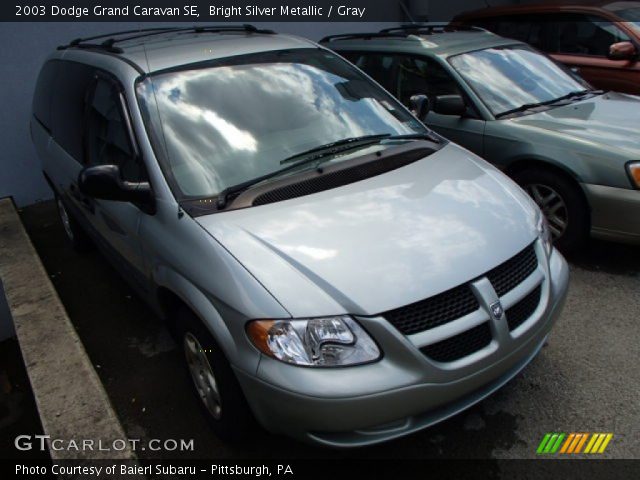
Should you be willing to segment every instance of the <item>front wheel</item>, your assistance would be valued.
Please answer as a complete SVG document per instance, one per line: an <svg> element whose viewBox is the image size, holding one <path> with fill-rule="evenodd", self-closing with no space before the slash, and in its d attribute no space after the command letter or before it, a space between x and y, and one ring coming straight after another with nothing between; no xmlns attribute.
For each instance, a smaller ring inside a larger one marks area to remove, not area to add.
<svg viewBox="0 0 640 480"><path fill-rule="evenodd" d="M582 246L588 237L589 227L588 207L578 186L564 177L551 171L542 169L529 169L514 175L514 179L531 197L540 208L547 220L555 246L566 252L572 249L576 249Z"/></svg>
<svg viewBox="0 0 640 480"><path fill-rule="evenodd" d="M196 394L215 433L222 439L227 441L236 442L247 439L255 429L256 423L245 398L244 394L230 365L223 352L213 337L199 319L191 312L185 308L179 312L177 320L181 335L187 368L194 385Z"/></svg>

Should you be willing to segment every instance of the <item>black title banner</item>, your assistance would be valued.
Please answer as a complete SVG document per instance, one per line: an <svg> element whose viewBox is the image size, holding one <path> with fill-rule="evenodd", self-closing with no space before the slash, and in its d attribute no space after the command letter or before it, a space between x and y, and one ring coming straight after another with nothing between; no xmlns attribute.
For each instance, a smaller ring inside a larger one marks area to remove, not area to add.
<svg viewBox="0 0 640 480"><path fill-rule="evenodd" d="M239 22L243 23L256 22L310 21L314 22L331 21L329 22L384 21L394 22L408 20L410 15L405 0L224 0L96 0L89 2L78 0L26 0L18 0L14 3L3 3L0 7L0 21L25 21L29 22L56 21L95 22L123 21L140 22Z"/></svg>

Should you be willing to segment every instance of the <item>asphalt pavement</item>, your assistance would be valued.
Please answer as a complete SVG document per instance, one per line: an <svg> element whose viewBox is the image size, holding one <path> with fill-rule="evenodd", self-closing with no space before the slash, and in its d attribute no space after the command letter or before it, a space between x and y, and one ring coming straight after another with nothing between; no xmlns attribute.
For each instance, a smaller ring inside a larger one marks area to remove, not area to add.
<svg viewBox="0 0 640 480"><path fill-rule="evenodd" d="M570 290L564 312L539 356L518 376L499 391L470 409L436 426L404 438L373 447L346 451L336 451L311 446L260 432L244 445L231 447L218 440L212 432L193 392L180 350L162 324L99 253L77 254L69 247L51 201L22 209L21 217L40 257L100 377L129 438L152 439L194 439L194 450L165 452L137 451L139 458L320 458L534 458L537 446L546 432L614 432L614 437L602 457L640 459L640 336L638 326L640 318L640 248L594 241L581 254L570 256L571 268Z"/></svg>

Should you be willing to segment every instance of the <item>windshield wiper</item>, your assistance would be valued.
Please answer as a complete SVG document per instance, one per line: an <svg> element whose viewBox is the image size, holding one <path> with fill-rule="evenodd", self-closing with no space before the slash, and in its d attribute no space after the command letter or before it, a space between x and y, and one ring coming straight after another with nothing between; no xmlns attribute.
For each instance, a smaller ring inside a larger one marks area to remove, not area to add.
<svg viewBox="0 0 640 480"><path fill-rule="evenodd" d="M440 144L439 139L427 133L416 133L403 135L379 134L348 138L329 143L286 158L279 163L281 164L290 163L299 158L303 159L278 170L235 185L230 186L222 190L217 196L216 203L218 210L224 209L228 203L229 198L242 192L257 184L297 168L303 165L317 161L325 157L355 148L361 147L376 143L388 139L420 139L424 138Z"/></svg>
<svg viewBox="0 0 640 480"><path fill-rule="evenodd" d="M331 155L354 148L378 142L381 140L390 136L390 134L377 134L358 137L349 138L316 147L301 153L288 157L280 162L280 164L289 163L301 157L307 157L302 160L270 173L223 189L217 196L216 202L218 210L225 208L228 202L230 196L238 194L254 185L287 172L305 164L313 162L326 156Z"/></svg>
<svg viewBox="0 0 640 480"><path fill-rule="evenodd" d="M442 142L440 139L431 133L425 132L420 133L416 132L416 133L405 134L393 135L386 138L385 140L418 140L423 139L431 141L438 144Z"/></svg>
<svg viewBox="0 0 640 480"><path fill-rule="evenodd" d="M305 163L310 162L328 155L331 155L357 147L364 146L372 143L376 143L383 139L392 136L386 132L385 134L378 134L347 138L318 146L286 158L279 163L282 164L289 163L303 157L309 157L302 161L293 165L301 165Z"/></svg>
<svg viewBox="0 0 640 480"><path fill-rule="evenodd" d="M584 90L579 90L570 92L567 94L557 98L550 100L541 102L524 104L516 108L512 109L496 114L494 118L499 118L515 113L522 112L538 107L550 105L566 100L578 97L582 97L588 94L600 94L605 92L598 90L590 90L586 89Z"/></svg>

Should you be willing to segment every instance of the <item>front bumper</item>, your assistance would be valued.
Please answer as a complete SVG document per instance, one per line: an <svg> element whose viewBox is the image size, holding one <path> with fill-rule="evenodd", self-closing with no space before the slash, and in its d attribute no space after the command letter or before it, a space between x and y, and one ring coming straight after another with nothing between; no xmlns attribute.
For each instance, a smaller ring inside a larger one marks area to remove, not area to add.
<svg viewBox="0 0 640 480"><path fill-rule="evenodd" d="M582 184L591 209L591 233L593 237L627 243L640 244L640 191L636 190L589 184Z"/></svg>
<svg viewBox="0 0 640 480"><path fill-rule="evenodd" d="M451 363L437 363L426 358L417 347L421 334L406 337L381 318L358 319L380 344L385 356L376 363L353 367L326 369L295 367L263 356L256 376L237 370L238 378L256 418L268 431L286 434L305 441L335 447L354 447L368 445L400 437L442 421L480 401L510 380L532 360L542 347L553 324L560 314L565 300L568 282L568 266L560 254L554 250L548 265L538 266L544 276L542 300L532 317L506 339L495 339L485 348L467 357Z"/></svg>

